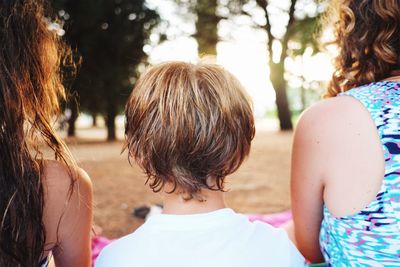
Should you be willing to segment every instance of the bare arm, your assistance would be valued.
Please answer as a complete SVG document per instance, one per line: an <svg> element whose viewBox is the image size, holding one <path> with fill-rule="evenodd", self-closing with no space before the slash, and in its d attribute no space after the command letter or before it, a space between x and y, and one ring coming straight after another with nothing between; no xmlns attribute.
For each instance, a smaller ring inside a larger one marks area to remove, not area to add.
<svg viewBox="0 0 400 267"><path fill-rule="evenodd" d="M324 188L322 172L323 164L323 146L321 138L317 131L318 118L312 109L306 112L300 119L295 132L292 151L291 184L292 207L296 244L303 255L312 262L321 262L323 259L319 246L319 238L320 226L322 218L323 196L323 190Z"/></svg>
<svg viewBox="0 0 400 267"><path fill-rule="evenodd" d="M50 240L48 242L57 244L53 251L55 265L58 267L87 267L91 266L91 238L92 216L92 185L89 177L83 170L79 169L76 172L77 179L73 188L72 194L69 198L70 181L71 181L68 171L59 164L52 163L53 166L49 167L47 171L48 190L46 202L45 217L45 222L48 235Z"/></svg>

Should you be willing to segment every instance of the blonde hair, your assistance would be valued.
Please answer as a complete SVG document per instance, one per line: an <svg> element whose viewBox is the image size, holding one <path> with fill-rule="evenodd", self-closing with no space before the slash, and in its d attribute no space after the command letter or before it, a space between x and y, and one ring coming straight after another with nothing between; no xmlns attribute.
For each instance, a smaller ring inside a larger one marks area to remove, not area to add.
<svg viewBox="0 0 400 267"><path fill-rule="evenodd" d="M237 170L249 152L251 143L255 133L254 121L250 101L239 81L231 74L218 65L201 63L195 64L180 62L169 62L153 66L139 78L126 106L126 135L129 154L146 173L151 188L156 192L162 190L167 182L174 185L173 192L178 188L190 199L196 197L202 188L214 190L223 190L224 178Z"/></svg>
<svg viewBox="0 0 400 267"><path fill-rule="evenodd" d="M335 43L339 49L339 53L335 60L335 71L325 96L330 97L336 96L339 93L361 85L377 81L399 74L400 66L400 1L396 0L335 0L332 2L330 15L335 18L334 26L335 32Z"/></svg>

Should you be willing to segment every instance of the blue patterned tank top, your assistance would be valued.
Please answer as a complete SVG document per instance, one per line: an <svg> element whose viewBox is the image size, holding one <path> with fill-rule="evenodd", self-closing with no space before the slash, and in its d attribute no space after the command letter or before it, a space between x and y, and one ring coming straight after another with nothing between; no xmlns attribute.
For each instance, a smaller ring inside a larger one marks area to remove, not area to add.
<svg viewBox="0 0 400 267"><path fill-rule="evenodd" d="M356 214L337 218L330 214L326 206L324 208L320 234L320 246L328 266L344 266L348 267L359 266L378 266L389 267L400 266L400 82L376 82L350 90L342 94L358 99L370 113L374 121L381 140L385 161L385 175L379 192L374 200L365 208Z"/></svg>

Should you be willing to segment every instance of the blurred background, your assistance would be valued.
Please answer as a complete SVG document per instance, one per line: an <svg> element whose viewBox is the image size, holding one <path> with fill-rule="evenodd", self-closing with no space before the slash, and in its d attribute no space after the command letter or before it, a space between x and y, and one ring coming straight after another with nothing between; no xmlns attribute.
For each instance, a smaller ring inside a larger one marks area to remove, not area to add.
<svg viewBox="0 0 400 267"><path fill-rule="evenodd" d="M89 174L93 180L95 199L95 223L101 227L105 236L113 238L126 234L137 228L143 221L132 216L132 210L139 206L160 203L160 198L145 185L146 179L138 167L129 165L126 152L122 153L124 134L124 105L138 77L148 65L170 60L182 60L194 63L203 56L212 56L216 62L235 74L245 87L253 100L257 134L249 158L237 172L228 178L227 204L239 212L264 214L290 209L289 186L290 152L293 127L300 113L310 105L320 99L333 72L331 60L335 53L335 47L326 45L333 36L330 28L323 26L329 0L84 0L54 0L50 2L53 14L49 14L49 29L55 31L71 46L78 68L75 77L64 76L69 98L57 123L60 132L67 141L78 162ZM68 74L68 66L62 72Z"/></svg>

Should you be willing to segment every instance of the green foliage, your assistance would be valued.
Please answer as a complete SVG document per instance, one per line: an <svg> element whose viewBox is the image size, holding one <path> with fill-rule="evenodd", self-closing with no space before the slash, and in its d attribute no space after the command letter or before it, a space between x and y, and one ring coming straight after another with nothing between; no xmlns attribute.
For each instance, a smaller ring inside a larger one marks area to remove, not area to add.
<svg viewBox="0 0 400 267"><path fill-rule="evenodd" d="M303 18L305 19L297 20L293 23L290 34L291 38L290 41L295 43L298 45L295 47L289 47L290 51L287 52L291 56L299 56L303 55L308 47L312 47L313 53L316 53L320 51L319 39L321 32L319 25L321 14L317 15L319 16L307 17Z"/></svg>
<svg viewBox="0 0 400 267"><path fill-rule="evenodd" d="M81 62L76 79L71 89L71 95L78 95L81 110L105 115L109 132L109 140L115 138L115 133L110 132L115 130L114 125L115 116L121 111L132 87L132 83L138 75L138 66L146 61L147 56L143 49L144 45L149 42L149 38L152 30L160 21L159 15L153 10L146 7L145 0L86 0L82 1L70 0L53 0L53 5L58 12L64 24L65 38L75 51L75 58L80 58Z"/></svg>

